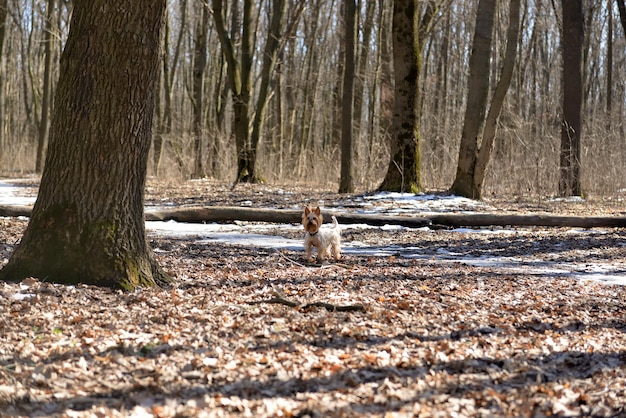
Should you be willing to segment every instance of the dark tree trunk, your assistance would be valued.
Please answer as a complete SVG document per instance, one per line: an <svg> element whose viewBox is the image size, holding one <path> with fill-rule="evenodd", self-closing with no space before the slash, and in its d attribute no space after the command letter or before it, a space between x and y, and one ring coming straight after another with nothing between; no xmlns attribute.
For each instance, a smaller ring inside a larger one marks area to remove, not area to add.
<svg viewBox="0 0 626 418"><path fill-rule="evenodd" d="M476 199L481 199L484 182L492 152L494 147L498 120L513 75L519 35L520 9L520 0L510 0L509 7L509 26L507 32L507 44L500 77L494 91L484 123L482 134L479 129L483 121L477 118L484 117L484 110L477 107L482 104L483 97L468 98L468 107L466 111L466 124L459 154L459 163L457 171L457 177L452 187L452 193ZM490 46L482 40L475 43L474 53L478 54L477 48L489 48L482 52L481 65L477 68L470 68L471 83L478 83L476 76L483 77L481 89L470 88L469 94L484 94L488 91ZM479 5L479 17L492 16L491 27L495 13L495 1L492 5L494 9L491 14L481 11ZM479 65L478 59L470 62ZM484 106L488 105L485 100Z"/></svg>
<svg viewBox="0 0 626 418"><path fill-rule="evenodd" d="M626 35L626 5L624 0L615 0L617 1L620 18L620 20L625 37Z"/></svg>
<svg viewBox="0 0 626 418"><path fill-rule="evenodd" d="M6 33L6 19L8 12L7 3L8 5L8 0L0 0L0 58L4 53L4 48ZM5 99L4 89L0 89L0 153L2 153L4 148L6 139L4 133L5 107L4 103ZM5 82L5 78L4 69L0 67L0 86L3 86Z"/></svg>
<svg viewBox="0 0 626 418"><path fill-rule="evenodd" d="M393 43L393 55L395 86L393 104L393 111L391 131L392 139L392 154L386 175L379 189L390 191L419 191L422 187L420 175L420 156L417 119L418 89L418 80L421 69L421 58L415 26L418 11L416 1L412 0L394 0L392 35Z"/></svg>
<svg viewBox="0 0 626 418"><path fill-rule="evenodd" d="M563 69L563 116L561 134L561 142L559 188L559 195L563 197L581 195L580 161L581 153L581 121L583 82L582 55L584 33L582 6L582 0L562 1L563 34L562 39Z"/></svg>
<svg viewBox="0 0 626 418"><path fill-rule="evenodd" d="M146 240L143 210L146 169L150 144L158 69L160 33L166 4L166 0L75 0L69 36L61 58L61 66L50 130L49 147L38 196L29 224L19 245L0 275L2 280L18 280L31 276L59 283L83 283L131 290L139 286L148 287L163 284L171 280L159 267Z"/></svg>
<svg viewBox="0 0 626 418"><path fill-rule="evenodd" d="M354 186L352 169L353 165L353 128L354 90L355 64L356 10L355 0L344 0L345 60L343 79L342 106L341 166L340 175L339 193L350 193L354 192Z"/></svg>
<svg viewBox="0 0 626 418"><path fill-rule="evenodd" d="M479 152L479 138L484 124L489 91L490 73L490 61L496 3L496 0L480 0L478 5L474 38L469 63L469 76L467 101L459 153L456 175L450 190L452 193L471 198L476 198L480 197L474 186L476 159Z"/></svg>
<svg viewBox="0 0 626 418"><path fill-rule="evenodd" d="M241 51L239 60L235 48L235 43L226 28L223 13L223 0L212 0L212 6L215 25L220 41L223 55L227 62L228 77L233 101L233 132L237 154L237 173L236 182L257 182L258 180L255 176L254 168L256 163L256 153L251 150L250 135L250 118L249 111L251 96L251 71L253 60L255 39L253 24L254 4L253 0L244 0L243 20L241 31ZM237 25L233 23L233 31L239 31ZM232 15L236 19L236 12Z"/></svg>
<svg viewBox="0 0 626 418"><path fill-rule="evenodd" d="M52 54L53 32L52 23L54 15L55 0L48 0L46 7L46 15L44 39L44 66L40 123L38 129L38 138L35 169L38 174L42 172L48 138L49 124L50 100L52 85Z"/></svg>
<svg viewBox="0 0 626 418"><path fill-rule="evenodd" d="M203 178L206 174L204 165L203 122L204 96L204 74L208 58L207 49L207 43L209 24L209 13L208 6L200 2L201 12L201 16L196 24L196 29L194 51L193 84L193 123L194 145L194 165L192 177L197 178Z"/></svg>
<svg viewBox="0 0 626 418"><path fill-rule="evenodd" d="M421 19L419 17L418 6L420 2L413 0L394 0L392 27L394 75L395 80L391 132L391 157L385 177L378 189L389 191L409 191L416 192L421 191L423 187L421 177L421 159L418 106L420 100L419 79L422 69L422 53L425 43L426 36L430 32L432 23L438 9L436 1L428 1Z"/></svg>

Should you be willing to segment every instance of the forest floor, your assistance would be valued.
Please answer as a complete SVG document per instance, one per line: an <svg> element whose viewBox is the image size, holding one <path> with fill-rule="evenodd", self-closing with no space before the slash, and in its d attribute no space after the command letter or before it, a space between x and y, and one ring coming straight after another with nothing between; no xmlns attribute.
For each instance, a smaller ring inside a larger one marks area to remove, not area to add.
<svg viewBox="0 0 626 418"><path fill-rule="evenodd" d="M342 232L346 250L341 262L309 263L303 260L301 226L234 224L246 231L299 243L300 247L261 246L256 239L247 243L212 240L204 232L179 236L148 228L150 241L161 264L178 279L172 289L143 289L130 293L87 286L60 286L29 278L21 283L0 283L0 416L135 417L194 417L198 416L309 417L590 416L626 415L626 286L613 284L626 276L626 230L614 228L493 228L448 230L348 227ZM402 198L377 200L364 195L349 196L297 187L239 186L234 190L210 182L148 183L146 206L223 205L295 209L309 203L341 211L369 210L387 213L403 211ZM549 213L623 215L623 207L614 202L501 199L478 203L462 200L436 210L509 213ZM5 263L27 224L26 218L0 218L0 263ZM34 196L37 184L22 184L22 194Z"/></svg>

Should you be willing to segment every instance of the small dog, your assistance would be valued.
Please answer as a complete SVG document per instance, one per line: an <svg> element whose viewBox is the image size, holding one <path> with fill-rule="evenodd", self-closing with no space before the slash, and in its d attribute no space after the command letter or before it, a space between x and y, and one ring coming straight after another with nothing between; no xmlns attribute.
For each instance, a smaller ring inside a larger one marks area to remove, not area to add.
<svg viewBox="0 0 626 418"><path fill-rule="evenodd" d="M312 247L316 247L317 251L317 261L321 262L325 260L327 256L333 256L336 261L340 259L341 255L340 240L341 242L341 232L336 217L332 215L333 227L321 228L323 222L323 218L319 206L313 210L306 206L302 218L302 223L306 232L305 237L305 255L308 261L312 261Z"/></svg>

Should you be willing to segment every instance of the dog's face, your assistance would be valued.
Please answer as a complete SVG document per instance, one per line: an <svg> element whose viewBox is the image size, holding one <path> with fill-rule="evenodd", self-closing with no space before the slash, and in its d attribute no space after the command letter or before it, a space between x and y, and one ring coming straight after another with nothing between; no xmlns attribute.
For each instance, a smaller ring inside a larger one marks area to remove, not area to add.
<svg viewBox="0 0 626 418"><path fill-rule="evenodd" d="M307 205L304 210L302 218L302 223L306 231L312 234L316 233L319 229L322 224L323 220L319 206L312 211Z"/></svg>

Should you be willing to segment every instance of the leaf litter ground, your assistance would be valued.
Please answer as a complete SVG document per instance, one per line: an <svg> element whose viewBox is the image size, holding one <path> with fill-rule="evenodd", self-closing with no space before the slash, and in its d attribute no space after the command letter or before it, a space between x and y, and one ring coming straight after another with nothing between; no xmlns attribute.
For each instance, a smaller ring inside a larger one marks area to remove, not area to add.
<svg viewBox="0 0 626 418"><path fill-rule="evenodd" d="M151 244L162 265L179 279L174 289L145 289L128 293L82 285L71 288L29 278L18 284L0 283L0 412L9 416L194 416L315 417L338 416L613 416L626 413L626 338L625 287L597 279L609 270L611 278L624 273L625 231L618 229L573 230L557 228L529 228L502 231L464 230L460 231L350 228L342 232L347 249L386 248L387 252L348 251L341 262L318 265L305 263L298 247L273 248L211 241L197 237L150 233ZM363 207L363 196L347 196L259 186L242 186L234 191L209 182L190 182L176 188L160 183L149 184L147 199L149 205L223 204L294 208L309 202L348 211ZM614 206L585 202L493 202L461 209L477 211L511 211L542 210L562 213L619 214ZM27 224L27 219L1 218L0 257L6 261ZM366 311L336 312L320 306L303 309L265 301L280 298L302 304L322 302L335 306L362 305ZM279 225L258 230L288 240L302 239L301 229ZM256 231L254 224L242 227Z"/></svg>

